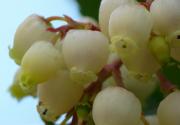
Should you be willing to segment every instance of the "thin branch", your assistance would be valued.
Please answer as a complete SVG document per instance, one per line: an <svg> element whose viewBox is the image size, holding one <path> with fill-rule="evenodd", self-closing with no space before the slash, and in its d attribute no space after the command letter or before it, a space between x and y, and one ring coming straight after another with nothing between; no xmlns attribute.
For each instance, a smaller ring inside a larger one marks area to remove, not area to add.
<svg viewBox="0 0 180 125"><path fill-rule="evenodd" d="M151 125L149 123L145 118L144 114L142 114L141 117L141 119L144 125Z"/></svg>
<svg viewBox="0 0 180 125"><path fill-rule="evenodd" d="M71 121L70 125L77 125L78 121L77 113L75 112L74 111L72 122Z"/></svg>
<svg viewBox="0 0 180 125"><path fill-rule="evenodd" d="M67 32L72 29L85 29L95 31L100 31L100 28L97 26L91 23L86 23L73 20L72 18L66 15L62 16L64 17L56 16L49 17L43 20L47 21L46 22L50 24L53 21L57 21L55 20L62 21L63 21L67 23L66 25L60 26L57 28L51 27L46 30L52 32L53 32L57 33L56 32L60 34L61 38L64 38Z"/></svg>
<svg viewBox="0 0 180 125"><path fill-rule="evenodd" d="M163 91L163 92L167 93L167 94L172 92L175 91L176 87L174 84L173 84L167 79L159 72L158 71L157 75L160 81L160 86Z"/></svg>
<svg viewBox="0 0 180 125"><path fill-rule="evenodd" d="M122 79L120 70L119 70L122 64L123 63L117 63L113 68L112 72L112 76L113 76L115 81L116 81L117 86L124 87Z"/></svg>
<svg viewBox="0 0 180 125"><path fill-rule="evenodd" d="M153 1L154 0L147 0L145 2L141 2L139 3L148 9L146 10L150 10L151 5Z"/></svg>
<svg viewBox="0 0 180 125"><path fill-rule="evenodd" d="M98 75L98 79L94 82L89 85L84 91L85 96L86 95L90 95L94 93L94 91L99 91L101 88L102 84L105 80L111 76L113 71L117 70L117 67L119 67L123 64L122 63L121 61L117 61L111 64L106 65L100 72ZM119 76L120 74L118 73L118 77L121 77ZM118 69L119 71L119 68Z"/></svg>
<svg viewBox="0 0 180 125"><path fill-rule="evenodd" d="M67 121L72 117L75 111L73 107L70 111L68 111L66 115L64 120L62 121L60 125L66 125Z"/></svg>

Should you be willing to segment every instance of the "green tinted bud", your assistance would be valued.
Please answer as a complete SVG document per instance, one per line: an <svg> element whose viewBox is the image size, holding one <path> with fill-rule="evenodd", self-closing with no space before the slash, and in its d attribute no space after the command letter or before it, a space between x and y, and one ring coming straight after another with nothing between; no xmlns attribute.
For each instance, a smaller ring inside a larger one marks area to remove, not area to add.
<svg viewBox="0 0 180 125"><path fill-rule="evenodd" d="M44 19L44 18L38 15L33 14L33 15L28 16L20 25L17 29L14 38L13 47L9 49L9 54L12 59L18 64L20 65L23 57L26 52L32 45L38 41L52 41L56 34L57 33L53 33L46 30L49 28L50 28L50 24L47 23Z"/></svg>
<svg viewBox="0 0 180 125"><path fill-rule="evenodd" d="M9 91L13 97L17 99L19 101L25 97L28 96L36 96L36 86L35 89L31 90L33 89L29 90L25 90L21 87L20 82L21 84L20 79L21 73L21 69L19 69L16 73L12 84L9 89Z"/></svg>
<svg viewBox="0 0 180 125"><path fill-rule="evenodd" d="M159 63L163 64L169 62L170 58L170 49L168 44L164 38L159 36L155 37L153 37L151 41L149 43L149 47L151 51L155 57L158 61Z"/></svg>
<svg viewBox="0 0 180 125"><path fill-rule="evenodd" d="M84 71L80 70L75 67L71 68L70 72L70 76L73 81L79 84L83 85L87 85L87 84L97 80L97 78L96 74L90 71Z"/></svg>

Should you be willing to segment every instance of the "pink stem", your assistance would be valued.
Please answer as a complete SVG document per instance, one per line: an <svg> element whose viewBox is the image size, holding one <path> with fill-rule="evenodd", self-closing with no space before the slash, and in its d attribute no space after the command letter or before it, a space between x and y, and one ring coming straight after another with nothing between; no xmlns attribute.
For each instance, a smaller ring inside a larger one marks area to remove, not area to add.
<svg viewBox="0 0 180 125"><path fill-rule="evenodd" d="M140 4L147 8L147 10L150 10L151 5L153 1L154 0L146 0L146 2L141 2Z"/></svg>
<svg viewBox="0 0 180 125"><path fill-rule="evenodd" d="M162 90L166 93L170 93L174 91L176 88L176 86L174 85L168 80L160 73L157 73L157 75L160 81L160 86Z"/></svg>
<svg viewBox="0 0 180 125"><path fill-rule="evenodd" d="M151 125L149 123L145 118L144 114L142 112L141 119L144 124L145 125Z"/></svg>
<svg viewBox="0 0 180 125"><path fill-rule="evenodd" d="M115 80L117 85L121 87L124 87L121 75L120 68L122 64L123 63L117 63L113 68L112 72L112 76L113 76Z"/></svg>
<svg viewBox="0 0 180 125"><path fill-rule="evenodd" d="M85 92L88 92L93 90L94 89L94 85L100 84L104 82L108 77L110 77L113 71L118 72L115 70L119 70L119 68L122 64L122 62L121 61L117 61L111 64L106 65L100 72L98 75L98 78L95 82L91 83L91 84L86 90L85 88ZM120 76L119 75L121 74L117 73L118 75L119 78Z"/></svg>
<svg viewBox="0 0 180 125"><path fill-rule="evenodd" d="M51 27L47 29L48 31L53 32L59 32L59 33L63 39L63 36L64 38L66 34L69 30L74 29L86 29L94 31L100 31L99 27L96 26L90 23L83 23L73 20L71 17L64 15L64 17L54 16L44 19L46 22L50 23L52 21L57 20L64 21L68 24L66 25L61 26L57 28L55 28Z"/></svg>
<svg viewBox="0 0 180 125"><path fill-rule="evenodd" d="M117 86L124 87L122 80L121 73L119 70L114 70L112 73L113 76L116 82Z"/></svg>
<svg viewBox="0 0 180 125"><path fill-rule="evenodd" d="M46 21L51 22L51 21L60 20L64 21L65 20L64 17L56 16L53 16L46 18Z"/></svg>

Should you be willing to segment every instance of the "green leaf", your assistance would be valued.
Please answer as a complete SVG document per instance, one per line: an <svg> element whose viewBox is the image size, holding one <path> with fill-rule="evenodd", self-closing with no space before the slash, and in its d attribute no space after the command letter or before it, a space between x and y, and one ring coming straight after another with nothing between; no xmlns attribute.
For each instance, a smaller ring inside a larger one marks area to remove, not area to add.
<svg viewBox="0 0 180 125"><path fill-rule="evenodd" d="M80 104L76 106L76 110L78 117L83 119L87 117L89 114L91 110L91 105L89 103L85 102L84 103L80 103Z"/></svg>
<svg viewBox="0 0 180 125"><path fill-rule="evenodd" d="M172 60L172 61L163 67L161 71L167 79L171 81L171 82L179 87L180 87L180 62L178 62L174 60Z"/></svg>
<svg viewBox="0 0 180 125"><path fill-rule="evenodd" d="M101 0L77 0L77 2L78 2L80 7L80 11L82 15L91 17L97 20L98 20L98 15L100 3Z"/></svg>

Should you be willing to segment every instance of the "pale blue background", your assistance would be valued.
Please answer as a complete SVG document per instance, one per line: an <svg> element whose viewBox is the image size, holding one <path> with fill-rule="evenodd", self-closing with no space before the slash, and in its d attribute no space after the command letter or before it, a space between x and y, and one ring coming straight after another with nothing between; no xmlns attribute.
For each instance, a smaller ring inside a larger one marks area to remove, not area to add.
<svg viewBox="0 0 180 125"><path fill-rule="evenodd" d="M45 17L55 15L61 15L65 14L69 15L74 18L77 19L80 17L77 4L72 0L0 0L0 125L43 125L36 110L36 108L37 100L35 100L31 98L30 97L18 103L15 99L12 98L8 92L8 88L12 82L13 76L17 68L18 68L16 64L9 58L8 53L8 46L11 45L12 47L13 37L15 32L18 25L22 22L24 18L33 13L36 13L45 16Z"/></svg>

